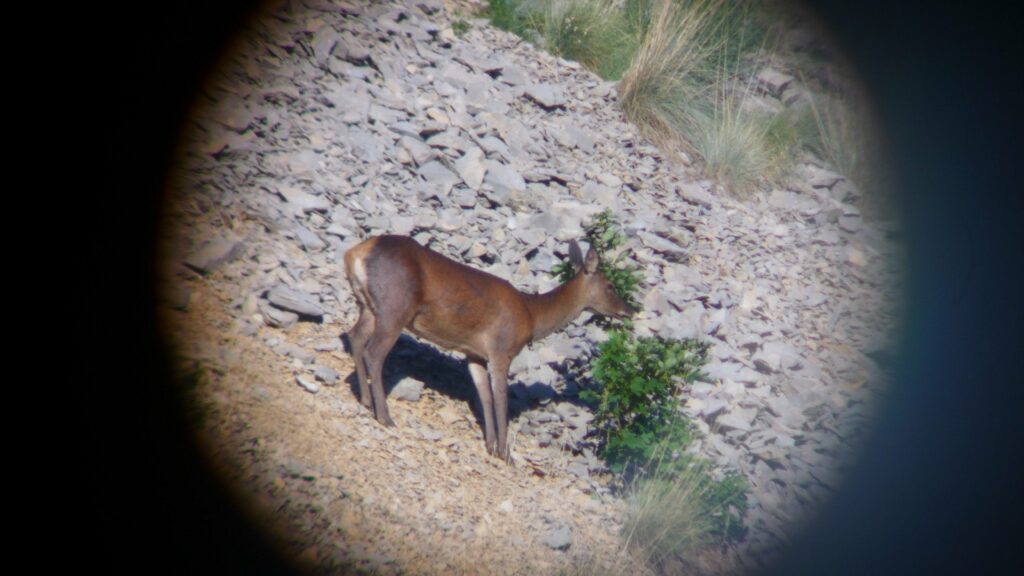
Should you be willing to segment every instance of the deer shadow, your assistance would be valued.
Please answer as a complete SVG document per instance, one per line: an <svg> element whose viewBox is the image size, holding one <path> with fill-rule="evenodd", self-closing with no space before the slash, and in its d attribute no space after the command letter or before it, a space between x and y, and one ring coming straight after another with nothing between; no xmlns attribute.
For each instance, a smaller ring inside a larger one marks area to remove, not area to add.
<svg viewBox="0 0 1024 576"><path fill-rule="evenodd" d="M468 368L467 361L444 352L433 346L419 341L403 332L385 359L383 373L385 394L389 396L391 391L403 378L410 377L424 383L424 387L434 390L455 400L467 403L479 426L483 431L483 419L481 403ZM509 421L512 421L529 408L529 403L510 392L508 406ZM354 370L345 380L355 398L359 398L358 378ZM343 334L342 339L345 351L351 355L351 346L347 334Z"/></svg>

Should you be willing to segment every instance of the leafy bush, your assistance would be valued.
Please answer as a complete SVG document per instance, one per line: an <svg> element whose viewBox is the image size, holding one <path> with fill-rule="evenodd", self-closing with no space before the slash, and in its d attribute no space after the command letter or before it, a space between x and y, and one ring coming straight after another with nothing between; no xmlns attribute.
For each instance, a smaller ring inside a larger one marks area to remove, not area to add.
<svg viewBox="0 0 1024 576"><path fill-rule="evenodd" d="M683 450L692 440L689 425L678 413L677 391L679 386L695 379L706 360L708 345L694 340L670 340L658 337L635 338L623 330L613 330L606 341L599 345L598 354L593 364L592 375L600 387L599 391L584 390L581 394L582 399L597 403L594 426L602 435L601 455L614 471L621 472L629 463L642 464L650 461L659 445L668 445Z"/></svg>
<svg viewBox="0 0 1024 576"><path fill-rule="evenodd" d="M637 287L642 277L638 269L628 263L628 253L618 249L626 243L626 238L619 230L618 219L610 209L595 216L588 224L584 225L585 237L592 249L596 250L600 260L600 270L611 283L621 298L639 310L641 306L636 297ZM575 276L576 271L570 261L566 260L554 266L550 273L563 283L567 282Z"/></svg>

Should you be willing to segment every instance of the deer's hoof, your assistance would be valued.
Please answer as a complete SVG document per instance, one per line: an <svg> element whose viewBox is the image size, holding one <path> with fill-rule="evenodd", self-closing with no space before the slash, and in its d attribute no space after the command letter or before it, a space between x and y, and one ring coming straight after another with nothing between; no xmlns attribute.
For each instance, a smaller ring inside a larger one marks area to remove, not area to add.
<svg viewBox="0 0 1024 576"><path fill-rule="evenodd" d="M377 416L378 422L384 426L389 427L395 427L396 425L389 415Z"/></svg>

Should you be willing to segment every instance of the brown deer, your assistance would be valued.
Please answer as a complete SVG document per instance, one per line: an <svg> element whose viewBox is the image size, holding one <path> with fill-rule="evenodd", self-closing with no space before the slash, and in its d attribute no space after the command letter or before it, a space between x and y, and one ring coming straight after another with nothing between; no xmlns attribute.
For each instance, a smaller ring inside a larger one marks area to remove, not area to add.
<svg viewBox="0 0 1024 576"><path fill-rule="evenodd" d="M346 271L361 312L349 335L359 384L361 404L374 410L376 419L385 426L394 426L387 407L382 375L384 361L403 329L448 349L464 352L482 406L486 447L489 453L507 460L507 376L510 363L525 345L562 328L586 309L614 317L626 317L635 313L635 309L620 298L598 267L598 257L592 247L584 258L575 240L570 243L570 260L578 273L572 280L544 294L523 294L505 280L454 261L418 244L409 237L387 235L368 238L345 253Z"/></svg>

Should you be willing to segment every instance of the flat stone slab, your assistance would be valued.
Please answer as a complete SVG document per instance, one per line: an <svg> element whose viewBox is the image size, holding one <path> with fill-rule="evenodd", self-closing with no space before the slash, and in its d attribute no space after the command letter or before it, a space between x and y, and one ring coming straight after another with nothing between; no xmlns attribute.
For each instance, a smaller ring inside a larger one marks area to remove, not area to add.
<svg viewBox="0 0 1024 576"><path fill-rule="evenodd" d="M288 287L283 285L279 285L271 290L268 294L267 299L271 304L279 308L305 316L320 317L324 316L324 311L322 307L315 297L311 295Z"/></svg>

